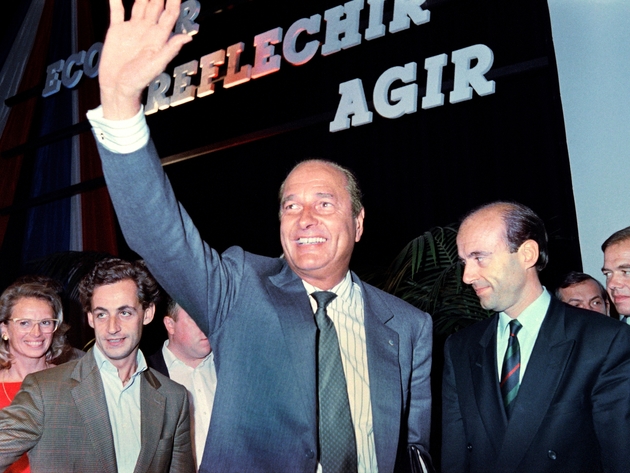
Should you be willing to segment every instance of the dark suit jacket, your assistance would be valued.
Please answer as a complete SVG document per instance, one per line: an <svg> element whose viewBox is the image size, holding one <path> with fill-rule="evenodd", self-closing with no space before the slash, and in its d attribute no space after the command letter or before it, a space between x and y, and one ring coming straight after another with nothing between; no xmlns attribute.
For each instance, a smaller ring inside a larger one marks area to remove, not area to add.
<svg viewBox="0 0 630 473"><path fill-rule="evenodd" d="M443 425L442 464L443 472L514 472L533 473L556 472L628 472L630 467L630 340L630 327L604 316L566 305L552 298L524 375L510 422L506 421L498 384L496 342L497 315L451 336L446 342L443 384Z"/></svg>
<svg viewBox="0 0 630 473"><path fill-rule="evenodd" d="M160 373L165 376L170 377L167 366L166 366L164 358L162 351L162 346L157 351L150 355L151 356L146 357L147 365Z"/></svg>
<svg viewBox="0 0 630 473"><path fill-rule="evenodd" d="M204 243L184 209L178 205L153 147L150 143L136 153L121 155L99 148L110 194L127 241L132 248L143 257L149 268L167 291L182 305L209 337L214 351L218 382L210 428L201 468L201 472L314 472L317 467L316 325L308 296L301 281L282 259L257 256L234 246L221 255ZM364 301L365 327L375 446L379 472L392 472L397 464L407 463L407 443L415 444L427 452L430 424L430 374L432 335L431 317L398 299L362 282L353 274L361 288Z"/></svg>
<svg viewBox="0 0 630 473"><path fill-rule="evenodd" d="M32 473L116 473L116 459L113 438L102 380L91 350L82 359L26 376L20 391L10 406L0 411L0 472L4 469L27 450ZM188 398L185 388L150 370L146 370L141 377L141 449L134 473L195 472L190 442Z"/></svg>

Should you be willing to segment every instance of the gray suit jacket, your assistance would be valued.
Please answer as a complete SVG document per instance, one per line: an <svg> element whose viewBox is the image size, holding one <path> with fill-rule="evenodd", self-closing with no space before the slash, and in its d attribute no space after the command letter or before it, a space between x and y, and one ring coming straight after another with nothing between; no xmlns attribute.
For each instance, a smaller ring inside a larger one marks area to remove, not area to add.
<svg viewBox="0 0 630 473"><path fill-rule="evenodd" d="M24 379L21 390L10 406L0 411L0 472L4 470L27 450L32 473L116 473L117 469L113 439L102 380L91 350L81 359L29 375ZM195 472L190 442L188 399L186 389L152 370L146 370L141 377L141 438L142 446L134 473Z"/></svg>
<svg viewBox="0 0 630 473"><path fill-rule="evenodd" d="M220 255L204 242L186 212L178 203L151 144L146 147L129 155L114 154L100 147L106 181L122 228L129 245L143 257L150 269L164 287L188 312L209 336L215 355L218 383L210 428L201 468L201 472L314 472L317 467L318 444L315 341L316 327L308 296L300 280L283 259L257 256L234 246ZM430 381L432 326L430 317L401 300L363 283L353 274L353 280L360 285L364 301L365 326L374 440L379 471L386 472L408 468L407 445L414 444L427 453L430 427Z"/></svg>
<svg viewBox="0 0 630 473"><path fill-rule="evenodd" d="M509 423L506 418L498 383L496 347L497 315L451 336L446 343L443 385L443 422L442 469L443 473L486 472L492 473L513 472L531 473L560 472L627 472L630 462L630 327L600 314L572 307L553 298L543 322L517 396L513 413Z"/></svg>

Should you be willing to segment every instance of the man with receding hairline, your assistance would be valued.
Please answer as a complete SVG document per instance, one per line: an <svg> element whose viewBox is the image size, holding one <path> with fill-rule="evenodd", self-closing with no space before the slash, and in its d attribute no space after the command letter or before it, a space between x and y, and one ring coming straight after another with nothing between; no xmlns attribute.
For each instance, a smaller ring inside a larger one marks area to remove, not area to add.
<svg viewBox="0 0 630 473"><path fill-rule="evenodd" d="M542 221L529 207L513 202L495 202L476 209L467 215L460 226L457 237L458 253L464 265L463 281L473 287L483 307L495 311L496 315L452 335L446 342L443 384L443 423L442 468L443 473L504 472L625 472L630 464L630 424L630 328L609 318L593 316L590 311L569 306L552 297L541 284L538 274L547 264L547 235Z"/></svg>
<svg viewBox="0 0 630 473"><path fill-rule="evenodd" d="M131 248L141 254L166 291L182 305L209 339L216 357L217 383L213 412L200 471L209 472L388 472L409 470L410 449L427 459L430 424L430 380L432 325L429 315L361 281L349 268L354 245L362 238L365 214L354 175L339 165L323 160L311 160L298 164L284 180L280 201L280 238L284 258L271 258L255 255L235 246L220 254L203 241L189 216L177 202L150 138L141 106L142 93L148 83L162 71L189 37L170 34L179 10L179 0L137 0L127 22L120 0L110 0L112 16L99 67L102 106L88 114L98 144L108 188L125 237Z"/></svg>

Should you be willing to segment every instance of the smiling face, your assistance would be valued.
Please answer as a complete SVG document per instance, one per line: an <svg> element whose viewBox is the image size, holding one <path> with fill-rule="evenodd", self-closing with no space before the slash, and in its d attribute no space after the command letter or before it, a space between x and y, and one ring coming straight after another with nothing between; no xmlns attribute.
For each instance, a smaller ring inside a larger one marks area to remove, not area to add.
<svg viewBox="0 0 630 473"><path fill-rule="evenodd" d="M630 240L624 240L607 247L604 253L604 263L602 271L606 279L606 288L619 314L626 316L630 316Z"/></svg>
<svg viewBox="0 0 630 473"><path fill-rule="evenodd" d="M286 179L281 200L280 226L281 242L285 257L290 267L300 278L321 289L328 290L341 281L348 270L354 244L360 240L363 230L364 209L356 217L352 217L352 208L350 196L346 188L346 177L338 170L322 162L307 162L296 167Z"/></svg>
<svg viewBox="0 0 630 473"><path fill-rule="evenodd" d="M14 359L22 358L37 359L44 357L50 348L53 339L54 333L42 334L39 324L35 324L29 333L23 333L17 330L15 322L8 322L0 325L2 334L8 336L9 350ZM57 317L50 304L43 300L29 297L19 299L15 304L11 312L11 319L18 319L25 318L37 321L45 319L53 319Z"/></svg>
<svg viewBox="0 0 630 473"><path fill-rule="evenodd" d="M99 286L94 289L91 301L91 309L88 313L88 322L95 332L95 343L106 358L119 369L136 364L136 354L140 341L143 326L149 323L153 318L155 308L153 304L144 310L138 298L136 283L132 280L126 279L115 283Z"/></svg>
<svg viewBox="0 0 630 473"><path fill-rule="evenodd" d="M499 312L503 311L514 319L540 295L539 284L534 266L538 257L537 244L531 240L526 240L516 252L511 252L507 242L506 229L499 207L482 210L468 217L461 225L457 237L458 252L461 260L465 265L463 279L464 283L472 285L483 308Z"/></svg>
<svg viewBox="0 0 630 473"><path fill-rule="evenodd" d="M571 285L565 288L557 289L562 301L572 306L598 312L604 315L608 315L608 301L603 297L599 286L597 282L590 279L588 279L579 283Z"/></svg>

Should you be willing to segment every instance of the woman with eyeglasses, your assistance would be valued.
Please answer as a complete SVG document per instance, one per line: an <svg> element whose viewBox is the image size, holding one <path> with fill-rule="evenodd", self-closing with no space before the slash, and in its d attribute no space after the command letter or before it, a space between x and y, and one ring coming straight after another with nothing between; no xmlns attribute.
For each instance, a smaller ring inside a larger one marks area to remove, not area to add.
<svg viewBox="0 0 630 473"><path fill-rule="evenodd" d="M63 323L62 303L59 295L62 286L54 280L43 276L27 276L19 279L5 290L0 297L0 409L9 405L19 390L23 380L29 374L55 366L53 361L71 349L66 343L65 336L68 326ZM30 472L26 453L4 473L19 473Z"/></svg>

